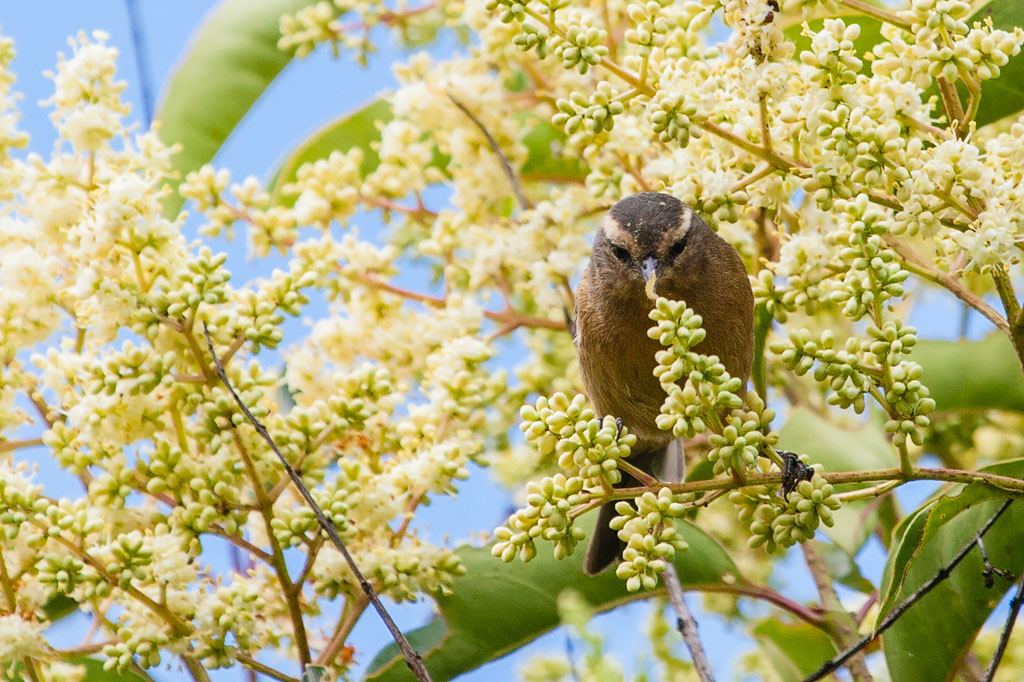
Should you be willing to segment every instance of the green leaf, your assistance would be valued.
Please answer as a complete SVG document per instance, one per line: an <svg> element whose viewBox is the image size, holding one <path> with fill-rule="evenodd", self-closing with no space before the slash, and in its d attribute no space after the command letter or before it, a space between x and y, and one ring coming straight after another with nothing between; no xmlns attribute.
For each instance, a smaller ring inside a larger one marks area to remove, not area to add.
<svg viewBox="0 0 1024 682"><path fill-rule="evenodd" d="M207 16L192 40L189 50L171 78L156 117L161 122L160 137L167 144L182 144L182 150L173 157L174 170L181 176L171 182L174 191L186 174L209 162L261 94L292 59L292 53L278 50L280 17L309 5L309 0L222 0ZM184 201L176 191L165 200L165 213L174 217Z"/></svg>
<svg viewBox="0 0 1024 682"><path fill-rule="evenodd" d="M996 576L994 588L986 589L982 577L983 564L979 552L973 549L949 577L908 610L882 636L883 649L892 679L904 682L931 682L950 678L981 627L1010 585L1010 581ZM924 544L910 565L896 602L906 597L936 574L971 538L1002 504L1002 500L992 499L973 506L943 525L942 530ZM1020 539L1020 529L1024 524L1024 503L1017 502L1010 507L985 536L984 543L993 566L1017 572L1024 563L1024 544Z"/></svg>
<svg viewBox="0 0 1024 682"><path fill-rule="evenodd" d="M527 114L528 118L535 120L523 140L529 152L521 170L522 178L527 181L565 181L584 178L588 174L588 169L578 156L568 156L563 153L563 148L566 138L564 132L547 121L533 114Z"/></svg>
<svg viewBox="0 0 1024 682"><path fill-rule="evenodd" d="M968 485L957 485L945 494L933 497L903 523L897 531L898 537L896 550L892 552L883 577L879 618L883 617L908 594L907 582L911 567L929 544L939 535L946 534L945 526L963 513L977 506L994 500L998 502L1010 495L1006 491L984 484L976 483ZM983 467L979 471L1017 478L1024 478L1024 459L1016 459ZM967 543L969 535L964 537L957 549Z"/></svg>
<svg viewBox="0 0 1024 682"><path fill-rule="evenodd" d="M870 594L875 590L875 586L861 573L856 562L849 552L836 544L822 543L816 545L831 575L845 586L866 594Z"/></svg>
<svg viewBox="0 0 1024 682"><path fill-rule="evenodd" d="M1024 109L1024 50L1001 68L999 77L982 82L982 97L975 121L979 127L1017 113ZM1005 0L992 0L977 11L968 21L968 25L991 18L995 28L1010 31L1019 26L1024 26L1024 4Z"/></svg>
<svg viewBox="0 0 1024 682"><path fill-rule="evenodd" d="M291 152L275 172L270 184L271 203L291 206L296 198L282 196L283 186L296 180L299 167L306 163L326 158L334 151L346 152L355 147L362 148L363 154L360 172L365 177L379 166L379 156L372 143L379 140L380 134L378 124L383 125L392 119L391 105L386 101L378 99L363 107L331 122L316 131Z"/></svg>
<svg viewBox="0 0 1024 682"><path fill-rule="evenodd" d="M58 595L46 601L42 608L47 621L53 623L75 612L78 607L77 601L65 595Z"/></svg>
<svg viewBox="0 0 1024 682"><path fill-rule="evenodd" d="M897 463L896 456L880 428L872 422L855 429L842 429L807 409L797 409L791 415L785 426L780 431L780 446L784 449L809 456L810 462L822 464L827 472L850 471L894 467ZM852 558L875 529L877 518L877 505L873 499L847 503L833 513L835 525L821 529Z"/></svg>
<svg viewBox="0 0 1024 682"><path fill-rule="evenodd" d="M757 393L763 400L767 400L767 375L765 365L765 344L767 335L771 328L773 319L768 312L766 304L760 304L755 307L754 314L754 338L753 365L751 373L751 379Z"/></svg>
<svg viewBox="0 0 1024 682"><path fill-rule="evenodd" d="M521 647L560 623L555 600L564 589L572 587L597 610L603 611L627 602L649 597L650 593L629 594L624 583L610 570L592 578L582 573L582 547L569 559L556 561L547 550L529 563L504 563L490 555L490 549L465 547L457 551L467 570L465 575L455 579L451 595L436 597L441 614L425 626L408 633L409 639L422 656L435 682L448 680ZM680 522L678 526L690 548L679 554L676 563L683 585L691 589L744 583L737 568L719 543L688 522ZM371 664L365 679L379 682L414 679L393 643L379 652ZM597 515L579 521L589 531Z"/></svg>
<svg viewBox="0 0 1024 682"><path fill-rule="evenodd" d="M994 409L1024 412L1024 383L1020 363L1008 338L997 331L980 342L921 340L915 346L909 358L923 367L922 381L928 388L938 410L961 410Z"/></svg>
<svg viewBox="0 0 1024 682"><path fill-rule="evenodd" d="M870 74L870 62L863 60L863 54L870 51L873 46L882 41L880 21L860 14L853 10L841 7L838 11L829 13L827 17L812 19L806 22L809 28L815 32L822 30L826 18L841 18L847 26L855 24L859 25L861 29L860 34L854 44L856 53L863 61L861 73ZM803 22L795 23L787 20L784 24L784 35L797 46L793 56L798 60L802 51L810 50L811 44L811 38L803 33ZM795 19L800 19L798 14Z"/></svg>
<svg viewBox="0 0 1024 682"><path fill-rule="evenodd" d="M823 661L827 660L837 653L834 645L826 633L806 623L786 623L773 618L759 621L752 631L760 646L764 649L783 682L798 682L817 669Z"/></svg>

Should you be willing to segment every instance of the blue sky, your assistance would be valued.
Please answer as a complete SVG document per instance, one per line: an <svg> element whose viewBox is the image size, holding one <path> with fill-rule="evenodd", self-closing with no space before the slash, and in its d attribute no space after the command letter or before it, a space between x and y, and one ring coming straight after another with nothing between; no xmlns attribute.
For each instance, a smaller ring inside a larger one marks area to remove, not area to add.
<svg viewBox="0 0 1024 682"><path fill-rule="evenodd" d="M335 61L326 49L288 67L237 129L213 162L218 166L229 168L236 179L252 174L265 179L288 149L325 122L364 103L382 90L394 86L389 64L406 54L381 36L381 53L371 56L369 68L361 68L345 55ZM52 83L42 73L55 67L57 51L70 52L65 39L80 30L102 29L111 35L111 43L121 49L119 76L130 84L125 97L133 106L132 118L142 121L142 91L124 1L37 0L33 2L5 2L0 9L0 31L16 40L16 90L24 94L22 128L32 136L31 149L46 155L55 137L47 112L36 104L52 93ZM170 73L188 45L189 38L214 3L200 0L177 0L173 2L139 2L148 81L157 102ZM510 501L506 492L491 482L486 472L477 472L456 500L439 499L420 520L421 531L435 541L456 540L490 530L505 517ZM732 665L737 649L752 646L752 639L717 616L699 613L702 636L720 680L733 679ZM637 626L646 617L647 605L632 605L597 619L599 630L617 633L612 652L630 668L645 637ZM933 295L917 306L912 320L926 337L950 336L950 318L960 316L960 306L948 297ZM564 634L555 632L522 651L461 678L475 681L512 679L512 672L530 652L564 652ZM390 638L374 614L368 611L352 639L364 664ZM268 272L277 262L249 264L244 257L244 236L240 230L235 243L219 242L216 247L230 252L232 269L240 280ZM781 578L789 595L804 600L815 597L801 561L789 560ZM430 603L395 609L400 625L409 629L430 618ZM71 618L53 633L54 641L72 644L80 638L87 624L83 618ZM868 548L860 559L866 575L876 581L884 559L878 546ZM155 677L168 682L186 677L174 669L155 671ZM972 337L987 332L987 322L975 315L971 319ZM924 496L926 488L901 492L904 504ZM217 674L217 680L243 680L239 670ZM211 557L227 567L223 550L211 545ZM60 486L77 484L56 477L50 494L61 494ZM54 464L41 452L38 461L42 471L53 470ZM288 324L290 333L302 333L300 320ZM454 46L444 43L433 51L440 55ZM79 491L68 488L63 494L74 495ZM370 221L363 228L378 227Z"/></svg>

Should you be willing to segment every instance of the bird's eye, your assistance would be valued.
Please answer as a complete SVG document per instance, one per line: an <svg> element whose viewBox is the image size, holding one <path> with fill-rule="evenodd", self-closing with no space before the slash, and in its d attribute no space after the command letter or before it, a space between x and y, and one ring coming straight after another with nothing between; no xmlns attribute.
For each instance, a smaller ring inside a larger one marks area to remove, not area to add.
<svg viewBox="0 0 1024 682"><path fill-rule="evenodd" d="M687 238L685 235L684 237L675 242L671 247L669 251L669 259L673 260L679 256L684 250L686 246L687 242Z"/></svg>
<svg viewBox="0 0 1024 682"><path fill-rule="evenodd" d="M629 251L625 248L615 244L611 244L611 250L614 256L619 260L625 263L629 262L631 258Z"/></svg>

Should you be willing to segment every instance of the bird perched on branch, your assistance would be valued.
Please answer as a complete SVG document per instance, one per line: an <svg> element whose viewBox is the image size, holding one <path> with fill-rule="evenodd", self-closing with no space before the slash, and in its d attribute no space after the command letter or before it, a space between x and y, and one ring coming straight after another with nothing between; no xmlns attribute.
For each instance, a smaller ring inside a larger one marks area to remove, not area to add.
<svg viewBox="0 0 1024 682"><path fill-rule="evenodd" d="M576 298L576 326L575 335L582 377L587 393L599 416L614 415L638 438L628 462L645 471L671 479L682 473L682 449L670 432L658 430L655 421L666 396L653 372L660 344L647 336L654 295L682 301L702 317L706 338L693 350L718 357L730 375L747 382L753 358L753 297L743 262L734 248L714 232L688 205L664 193L646 192L624 198L613 206L602 220L593 245L591 261L581 280ZM607 524L616 515L613 502L603 506L583 566L588 575L600 572L617 559L623 544ZM621 486L638 486L636 479L624 473Z"/></svg>

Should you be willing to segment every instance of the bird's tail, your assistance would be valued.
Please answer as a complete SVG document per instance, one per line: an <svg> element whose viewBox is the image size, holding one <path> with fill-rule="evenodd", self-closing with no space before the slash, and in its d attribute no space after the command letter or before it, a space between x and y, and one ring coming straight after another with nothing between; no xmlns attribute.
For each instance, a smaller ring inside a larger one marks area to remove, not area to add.
<svg viewBox="0 0 1024 682"><path fill-rule="evenodd" d="M601 507L591 540L584 559L583 570L588 575L596 575L617 561L626 544L619 539L616 531L609 528L610 521L619 514L615 511L615 502L609 502ZM671 442L666 447L651 451L636 453L629 458L630 463L645 471L652 472L663 481L682 481L685 477L685 462L682 441L677 439ZM640 485L639 481L624 472L619 487L630 487Z"/></svg>

